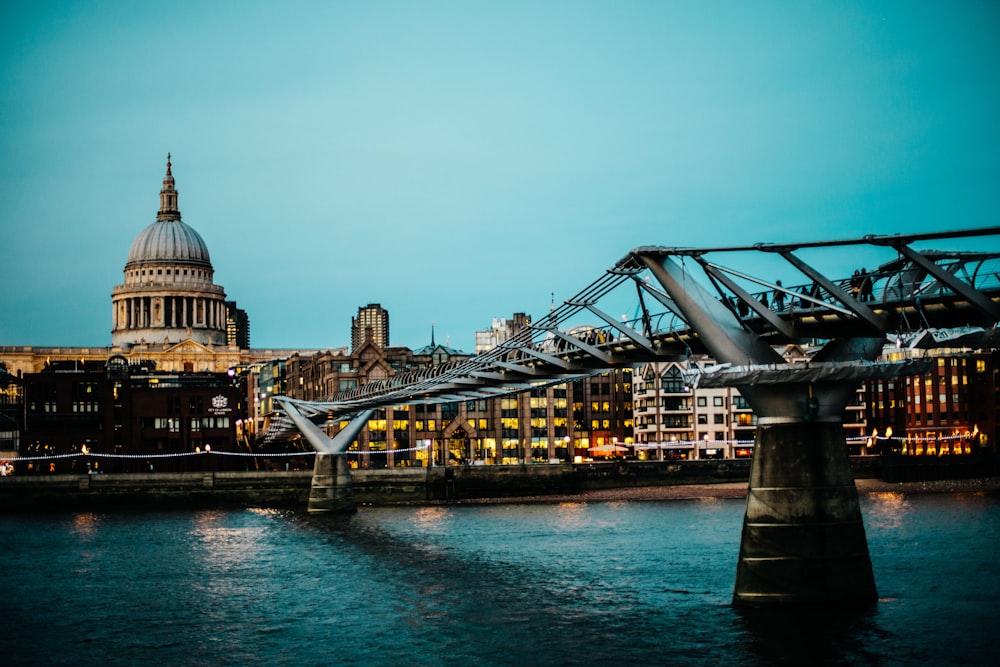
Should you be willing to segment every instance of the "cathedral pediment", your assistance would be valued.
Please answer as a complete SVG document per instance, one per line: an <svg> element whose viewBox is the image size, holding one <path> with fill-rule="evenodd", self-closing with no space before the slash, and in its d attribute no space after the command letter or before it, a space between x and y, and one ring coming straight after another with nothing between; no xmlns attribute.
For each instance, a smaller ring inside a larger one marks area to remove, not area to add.
<svg viewBox="0 0 1000 667"><path fill-rule="evenodd" d="M214 354L213 350L191 339L188 339L172 346L167 347L163 352L170 354Z"/></svg>

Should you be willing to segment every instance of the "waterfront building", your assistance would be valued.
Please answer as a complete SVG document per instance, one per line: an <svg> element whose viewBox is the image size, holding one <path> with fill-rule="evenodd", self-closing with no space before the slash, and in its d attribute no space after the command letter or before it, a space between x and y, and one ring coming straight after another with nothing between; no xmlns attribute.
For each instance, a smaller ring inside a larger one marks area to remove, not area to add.
<svg viewBox="0 0 1000 667"><path fill-rule="evenodd" d="M242 395L228 373L180 373L156 371L151 361L132 365L123 356L113 356L104 363L95 361L55 362L40 372L23 375L25 411L22 454L28 460L16 464L19 472L63 473L141 471L179 471L203 469L209 460L213 469L226 463L240 467L240 461L163 456L173 454L195 454L212 450L234 452L246 448L237 438L236 426L245 411ZM116 458L73 457L40 463L31 459L41 456L57 457L74 454L116 454Z"/></svg>
<svg viewBox="0 0 1000 667"><path fill-rule="evenodd" d="M10 464L11 460L15 458L20 448L20 439L23 426L23 388L21 379L10 374L4 364L0 363L0 474L6 474L11 471Z"/></svg>
<svg viewBox="0 0 1000 667"><path fill-rule="evenodd" d="M1000 432L1000 397L997 390L1000 371L1000 350L972 350L941 348L932 350L908 349L888 345L883 354L883 359L896 361L908 358L929 358L932 364L926 374L867 382L865 389L865 404L873 442L878 451L917 456L963 455L987 451L995 453Z"/></svg>
<svg viewBox="0 0 1000 667"><path fill-rule="evenodd" d="M716 361L706 356L697 356L685 361L669 362L651 362L637 366L634 375L634 388L636 449L643 457L661 459L745 458L752 455L756 426L756 417L749 405L735 387L713 388L692 387L685 381L684 374L689 371L714 365ZM851 454L866 454L864 388L859 388L854 399L847 407L844 417L845 438ZM795 345L787 345L776 349L789 363L800 363L809 359L813 352L811 348Z"/></svg>
<svg viewBox="0 0 1000 667"><path fill-rule="evenodd" d="M746 458L752 454L756 419L745 400L734 387L716 388L693 388L685 382L684 373L691 369L710 366L715 362L707 357L698 357L682 362L655 362L639 365L634 372L633 390L635 409L635 436L638 449L648 458L658 459Z"/></svg>
<svg viewBox="0 0 1000 667"><path fill-rule="evenodd" d="M377 410L350 449L362 453L352 460L364 467L424 466L431 465L540 463L626 456L632 443L631 369L616 369L592 378L534 388L495 398L439 403L396 405ZM288 397L305 400L323 400L341 391L402 373L470 359L471 354L433 342L433 333L431 344L414 350L403 347L382 348L370 340L347 355L346 350L309 354L300 354L260 367L261 395L274 396L263 387L278 385L263 378L283 371ZM346 421L327 421L326 430L331 436L347 425ZM267 433L268 415L261 416L261 433Z"/></svg>
<svg viewBox="0 0 1000 667"><path fill-rule="evenodd" d="M390 339L389 334L389 312L376 302L359 308L357 317L352 318L351 327L351 350L357 350L369 339L382 348L388 348Z"/></svg>

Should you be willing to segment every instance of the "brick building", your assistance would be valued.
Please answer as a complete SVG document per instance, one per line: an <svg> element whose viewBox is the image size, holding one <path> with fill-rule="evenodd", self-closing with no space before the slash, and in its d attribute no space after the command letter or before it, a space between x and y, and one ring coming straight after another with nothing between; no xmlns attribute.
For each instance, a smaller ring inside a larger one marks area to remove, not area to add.
<svg viewBox="0 0 1000 667"><path fill-rule="evenodd" d="M17 464L18 472L74 472L175 471L204 469L209 464L215 469L225 465L241 468L245 465L240 459L228 459L168 456L196 454L210 450L236 452L246 446L237 439L236 425L244 417L245 405L232 379L226 373L157 373L150 363L131 365L122 357L113 357L104 364L93 362L55 362L41 372L23 375L25 416L21 457ZM45 470L29 459L40 456L67 457L44 462ZM117 455L105 459L102 454Z"/></svg>

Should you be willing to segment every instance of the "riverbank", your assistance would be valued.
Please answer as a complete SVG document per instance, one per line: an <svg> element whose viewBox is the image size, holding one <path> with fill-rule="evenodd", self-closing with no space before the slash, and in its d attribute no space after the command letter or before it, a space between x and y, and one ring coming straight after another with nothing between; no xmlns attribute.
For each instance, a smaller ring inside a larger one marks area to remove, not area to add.
<svg viewBox="0 0 1000 667"><path fill-rule="evenodd" d="M670 485L585 490L574 493L517 497L468 499L455 501L429 501L434 504L550 503L575 502L617 502L706 499L737 499L746 497L749 484L745 482L717 482L719 483ZM856 479L855 484L860 494L898 493L902 494L1000 493L1000 477L951 480L942 480L915 482L890 482L874 478Z"/></svg>

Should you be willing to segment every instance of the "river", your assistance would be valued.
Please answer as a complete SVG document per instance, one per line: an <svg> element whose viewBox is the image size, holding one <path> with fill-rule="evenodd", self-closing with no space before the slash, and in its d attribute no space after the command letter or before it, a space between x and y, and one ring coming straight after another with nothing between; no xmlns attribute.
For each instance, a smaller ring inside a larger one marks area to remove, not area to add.
<svg viewBox="0 0 1000 667"><path fill-rule="evenodd" d="M997 571L1000 495L979 493L916 495L885 493L862 495L862 507L880 599L869 609L845 613L817 610L763 613L737 610L730 605L745 501L732 499L361 508L355 516L331 518L273 509L0 515L4 665L608 665L773 665L997 665L994 635L1000 621L1000 576Z"/></svg>

